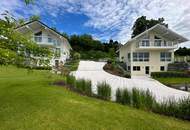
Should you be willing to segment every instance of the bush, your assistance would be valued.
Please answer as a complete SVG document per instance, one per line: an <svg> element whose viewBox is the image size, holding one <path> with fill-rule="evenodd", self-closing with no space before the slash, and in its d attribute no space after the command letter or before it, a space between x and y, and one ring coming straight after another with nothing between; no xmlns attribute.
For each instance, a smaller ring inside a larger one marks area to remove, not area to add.
<svg viewBox="0 0 190 130"><path fill-rule="evenodd" d="M169 78L174 77L190 77L190 75L188 73L182 72L169 71L167 72L153 72L151 73L151 77L156 78L161 78L164 77L162 78L171 77Z"/></svg>
<svg viewBox="0 0 190 130"><path fill-rule="evenodd" d="M160 103L156 103L155 107L153 107L153 112L160 113L158 114L163 114L169 116L171 116L187 120L190 120L190 97L186 98L185 98L178 101L176 101L172 99L166 101L159 104Z"/></svg>
<svg viewBox="0 0 190 130"><path fill-rule="evenodd" d="M36 66L30 67L32 66L27 66L21 65L23 66L18 66L16 67L20 67L28 69L32 69L41 70L51 70L53 68L49 66Z"/></svg>
<svg viewBox="0 0 190 130"><path fill-rule="evenodd" d="M76 86L77 90L80 90L78 91L84 94L86 94L90 96L92 95L91 85L91 81L89 80L82 79L78 79L76 82Z"/></svg>
<svg viewBox="0 0 190 130"><path fill-rule="evenodd" d="M75 60L79 60L81 56L80 53L76 52L74 52L72 56L73 59Z"/></svg>
<svg viewBox="0 0 190 130"><path fill-rule="evenodd" d="M76 78L72 75L67 75L66 80L67 84L72 85L70 86L75 87L76 83Z"/></svg>
<svg viewBox="0 0 190 130"><path fill-rule="evenodd" d="M103 83L99 83L97 84L97 88L98 92L97 90L98 94L97 92L99 98L106 100L110 100L111 98L111 89L110 85L109 85L105 82L101 82Z"/></svg>
<svg viewBox="0 0 190 130"><path fill-rule="evenodd" d="M125 72L124 75L125 78L131 78L131 74L129 72Z"/></svg>
<svg viewBox="0 0 190 130"><path fill-rule="evenodd" d="M122 90L118 89L117 88L116 95L116 102L120 103L124 105L131 105L137 108L143 108L141 109L151 110L156 102L155 98L152 95L149 90L145 91L136 89L137 88L133 88L132 91L130 91L126 88Z"/></svg>
<svg viewBox="0 0 190 130"><path fill-rule="evenodd" d="M90 60L95 60L96 61L100 59L106 59L108 57L108 53L101 51L93 50L89 50L91 51L82 51L80 52L81 56L81 59Z"/></svg>

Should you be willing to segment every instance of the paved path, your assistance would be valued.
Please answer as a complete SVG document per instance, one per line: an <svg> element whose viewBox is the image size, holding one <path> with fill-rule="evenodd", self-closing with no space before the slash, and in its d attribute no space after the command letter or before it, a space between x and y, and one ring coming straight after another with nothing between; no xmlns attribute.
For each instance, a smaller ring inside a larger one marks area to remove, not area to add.
<svg viewBox="0 0 190 130"><path fill-rule="evenodd" d="M83 61L80 61L79 66L77 71L73 72L73 75L76 76L77 79L80 78L88 79L92 81L92 88L94 93L97 93L96 88L97 83L100 82L106 81L107 83L111 85L112 91L112 100L115 100L115 93L118 87L119 88L125 88L132 89L133 87L145 90L149 89L156 98L157 101L162 101L169 98L175 98L176 100L183 97L190 95L190 93L174 89L168 87L153 79L146 77L133 77L130 79L124 78L110 74L106 72L103 69L104 64L105 66L105 62L84 61Z"/></svg>

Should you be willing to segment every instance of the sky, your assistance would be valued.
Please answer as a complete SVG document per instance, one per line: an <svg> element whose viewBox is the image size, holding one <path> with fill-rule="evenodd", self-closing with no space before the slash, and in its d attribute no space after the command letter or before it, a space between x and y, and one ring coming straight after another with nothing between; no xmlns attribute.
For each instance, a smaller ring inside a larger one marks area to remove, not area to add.
<svg viewBox="0 0 190 130"><path fill-rule="evenodd" d="M10 12L16 18L28 18L32 15L40 15L41 21L51 27L55 27L61 32L65 32L70 35L75 34L83 34L85 33L90 34L96 39L103 41L107 41L110 39L117 40L123 44L127 42L130 39L132 31L131 29L135 20L140 16L145 15L149 19L156 19L161 17L165 17L165 23L169 23L169 28L173 30L187 38L190 39L190 0L34 0L34 4L26 5L23 0L0 0L0 15L6 10ZM190 47L190 42L187 42L180 45L183 46Z"/></svg>

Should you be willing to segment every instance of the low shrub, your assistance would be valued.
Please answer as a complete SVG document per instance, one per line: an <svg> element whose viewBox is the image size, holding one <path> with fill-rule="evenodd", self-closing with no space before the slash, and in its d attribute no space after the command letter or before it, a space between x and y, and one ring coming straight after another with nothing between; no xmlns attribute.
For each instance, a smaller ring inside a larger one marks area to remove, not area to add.
<svg viewBox="0 0 190 130"><path fill-rule="evenodd" d="M110 100L111 98L111 89L110 85L105 82L101 82L103 83L98 83L97 86L97 94L99 98L106 100Z"/></svg>
<svg viewBox="0 0 190 130"><path fill-rule="evenodd" d="M91 81L89 80L82 79L78 79L77 81L76 79L76 89L80 92L84 94L86 94L90 96L92 95L91 85Z"/></svg>
<svg viewBox="0 0 190 130"><path fill-rule="evenodd" d="M174 77L190 77L190 75L188 73L182 72L169 71L167 72L153 72L151 73L151 77L156 78L161 78L164 77L162 78L171 77L169 78Z"/></svg>
<svg viewBox="0 0 190 130"><path fill-rule="evenodd" d="M151 110L156 102L155 98L154 97L149 90L145 91L136 89L137 88L133 88L132 91L130 91L126 88L122 90L118 89L117 88L116 95L116 102L120 103L124 105L131 105L137 108L145 109L147 110Z"/></svg>
<svg viewBox="0 0 190 130"><path fill-rule="evenodd" d="M145 103L144 101L145 105L145 108L148 110L152 110L152 109L154 106L156 102L155 98L149 90L147 89L145 96L145 101L144 99Z"/></svg>
<svg viewBox="0 0 190 130"><path fill-rule="evenodd" d="M122 103L122 90L118 88L116 91L116 102L118 103Z"/></svg>
<svg viewBox="0 0 190 130"><path fill-rule="evenodd" d="M127 71L124 75L125 78L131 78L131 74L128 72Z"/></svg>
<svg viewBox="0 0 190 130"><path fill-rule="evenodd" d="M138 89L134 88L132 90L132 103L135 108L140 108L141 105L140 92Z"/></svg>
<svg viewBox="0 0 190 130"><path fill-rule="evenodd" d="M32 66L17 66L20 67L28 69L42 70L51 70L53 68L49 66L36 66L30 67Z"/></svg>
<svg viewBox="0 0 190 130"><path fill-rule="evenodd" d="M132 101L132 94L131 93L128 89L124 89L122 93L122 104L127 105L131 105Z"/></svg>
<svg viewBox="0 0 190 130"><path fill-rule="evenodd" d="M185 98L178 101L176 101L172 99L166 101L161 103L156 103L155 107L153 107L152 111L156 113L163 114L163 115L172 116L178 118L184 119L186 120L190 120L190 97L186 98Z"/></svg>
<svg viewBox="0 0 190 130"><path fill-rule="evenodd" d="M76 78L72 75L67 75L66 79L66 83L73 87L77 86L76 85Z"/></svg>

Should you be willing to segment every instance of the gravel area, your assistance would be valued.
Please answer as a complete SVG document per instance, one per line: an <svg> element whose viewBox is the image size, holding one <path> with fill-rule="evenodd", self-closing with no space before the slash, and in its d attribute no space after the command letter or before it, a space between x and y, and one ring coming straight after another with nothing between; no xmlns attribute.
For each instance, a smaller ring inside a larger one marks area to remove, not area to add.
<svg viewBox="0 0 190 130"><path fill-rule="evenodd" d="M190 93L183 91L178 90L171 88L168 87L162 84L156 80L146 77L138 77L140 76L133 77L130 79L125 78L113 75L108 73L103 70L103 66L107 63L103 62L87 61L80 61L79 66L77 71L73 72L73 74L77 79L81 78L88 79L92 81L92 88L94 93L97 93L96 86L98 82L102 82L104 81L109 84L110 84L112 91L112 100L115 100L115 93L118 87L119 88L128 88L129 90L133 88L134 87L140 89L145 90L149 89L156 98L156 100L160 102L168 99L171 98L178 100L178 99L186 97L190 95Z"/></svg>

